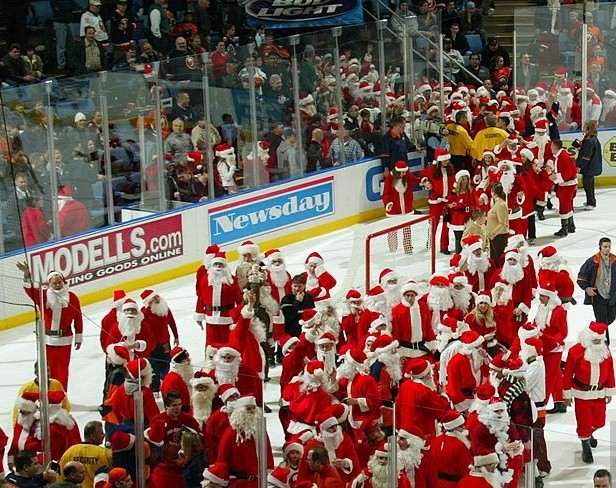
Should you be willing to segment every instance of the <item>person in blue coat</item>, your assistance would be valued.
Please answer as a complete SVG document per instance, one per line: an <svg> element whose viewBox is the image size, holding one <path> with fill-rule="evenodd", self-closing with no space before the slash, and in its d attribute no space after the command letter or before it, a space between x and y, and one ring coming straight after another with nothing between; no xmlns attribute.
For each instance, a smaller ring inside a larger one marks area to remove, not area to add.
<svg viewBox="0 0 616 488"><path fill-rule="evenodd" d="M602 148L597 136L597 126L595 121L589 120L584 124L584 138L580 141L574 141L573 146L579 148L576 163L582 176L583 187L586 195L585 210L591 210L596 208L595 185L595 176L602 174Z"/></svg>

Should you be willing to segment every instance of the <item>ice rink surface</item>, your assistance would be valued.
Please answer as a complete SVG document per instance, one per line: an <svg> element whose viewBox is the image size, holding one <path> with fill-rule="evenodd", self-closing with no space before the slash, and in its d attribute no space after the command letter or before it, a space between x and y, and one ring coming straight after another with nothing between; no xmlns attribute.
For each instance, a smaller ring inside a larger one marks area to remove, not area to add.
<svg viewBox="0 0 616 488"><path fill-rule="evenodd" d="M575 219L577 232L565 238L557 239L551 235L561 227L557 212L557 201L554 197L555 209L546 212L547 220L537 223L537 240L530 250L533 259L543 246L553 244L567 261L567 266L574 280L582 263L598 250L598 240L605 235L614 239L612 252L616 254L616 189L597 189L598 208L586 212L582 206L585 199L583 191L579 191L575 201L576 206ZM553 467L551 475L546 479L547 486L590 486L595 469L603 467L610 469L612 460L616 458L616 427L610 431L610 422L616 420L616 401L608 406L608 425L595 434L599 444L594 451L595 464L585 465L581 460L581 445L575 433L575 420L572 407L566 414L548 415L546 433L549 455ZM88 420L100 419L97 408L101 401L104 376L104 357L99 344L99 323L111 306L111 298L106 302L101 302L84 307L84 343L80 351L73 351L68 395L72 405L72 413L82 429ZM0 333L0 424L10 438L12 433L11 414L16 394L21 385L33 377L32 367L36 357L36 346L33 325L27 325ZM295 274L303 271L305 257L314 250L323 256L327 268L341 283L348 268L356 265L358 256L352 255L354 236L361 231L362 224L282 248L289 272ZM178 322L181 345L188 349L196 368L203 364L204 334L192 319L195 299L193 275L162 283L152 283L151 287L161 294L168 302ZM283 435L277 418L278 402L280 395L278 380L280 366L270 372L272 380L265 385L265 400L274 412L268 415L268 430L276 456L280 456ZM575 296L578 304L570 309L568 316L569 332L567 342L570 346L577 341L578 333L594 318L591 306L583 305L583 291L576 287ZM438 254L437 259L437 271L447 271L449 257ZM105 287L123 288L120 279L116 283L106 282ZM128 294L139 302L139 291ZM404 278L413 279L411 274Z"/></svg>

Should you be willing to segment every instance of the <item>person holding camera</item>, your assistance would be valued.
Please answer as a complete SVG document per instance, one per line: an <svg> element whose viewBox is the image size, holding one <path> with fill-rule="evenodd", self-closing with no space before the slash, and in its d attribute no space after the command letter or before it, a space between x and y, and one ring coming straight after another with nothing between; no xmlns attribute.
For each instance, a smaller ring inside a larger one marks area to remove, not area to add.
<svg viewBox="0 0 616 488"><path fill-rule="evenodd" d="M15 458L15 471L10 473L5 477L6 481L19 488L42 488L51 484L55 483L58 477L58 473L51 468L51 463L45 470L39 461L37 453L33 451L24 450L19 452Z"/></svg>
<svg viewBox="0 0 616 488"><path fill-rule="evenodd" d="M595 121L591 120L585 122L584 127L584 136L582 140L575 139L571 145L579 150L576 159L576 163L579 172L582 176L583 187L586 195L585 210L592 210L596 208L595 185L595 176L602 174L602 158L601 145L597 136L597 125Z"/></svg>

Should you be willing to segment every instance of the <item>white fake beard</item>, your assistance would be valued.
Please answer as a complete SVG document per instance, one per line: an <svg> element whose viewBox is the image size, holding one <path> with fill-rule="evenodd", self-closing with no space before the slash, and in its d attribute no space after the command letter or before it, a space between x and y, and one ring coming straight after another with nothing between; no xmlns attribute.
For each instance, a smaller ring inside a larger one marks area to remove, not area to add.
<svg viewBox="0 0 616 488"><path fill-rule="evenodd" d="M505 410L501 415L499 419L493 412L488 409L478 414L478 418L488 429L490 433L496 436L499 442L504 443L508 442L508 433L510 421L509 414Z"/></svg>
<svg viewBox="0 0 616 488"><path fill-rule="evenodd" d="M328 305L321 313L321 322L324 327L324 331L332 333L334 337L338 338L340 334L340 323L337 316L334 308Z"/></svg>
<svg viewBox="0 0 616 488"><path fill-rule="evenodd" d="M419 380L419 381L431 390L436 392L436 383L435 385L434 377L432 373L430 373L425 376Z"/></svg>
<svg viewBox="0 0 616 488"><path fill-rule="evenodd" d="M401 364L400 355L398 352L394 353L388 352L378 354L378 360L384 364L392 380L396 383L400 381L402 377L402 368Z"/></svg>
<svg viewBox="0 0 616 488"><path fill-rule="evenodd" d="M215 373L216 381L219 385L222 384L231 384L235 385L238 378L239 373L240 361L238 358L231 363L225 363L221 361L217 361L215 358Z"/></svg>
<svg viewBox="0 0 616 488"><path fill-rule="evenodd" d="M204 391L200 391L193 389L191 396L191 404L193 408L193 417L203 424L210 417L212 410L212 405L216 392L213 388L209 388Z"/></svg>
<svg viewBox="0 0 616 488"><path fill-rule="evenodd" d="M340 365L337 369L336 379L339 380L343 378L350 380L352 380L357 373L356 369L350 362L346 361Z"/></svg>
<svg viewBox="0 0 616 488"><path fill-rule="evenodd" d="M233 284L233 278L231 273L228 267L220 268L212 267L208 273L208 280L210 285Z"/></svg>
<svg viewBox="0 0 616 488"><path fill-rule="evenodd" d="M464 430L459 431L461 430L448 431L447 434L461 441L466 447L470 449L471 448L471 444L468 435L469 437L469 431L466 429L462 429Z"/></svg>
<svg viewBox="0 0 616 488"><path fill-rule="evenodd" d="M492 487L497 488L501 488L505 483L502 475L500 471L496 469L492 472L488 471L488 469L484 466L478 469L481 474Z"/></svg>
<svg viewBox="0 0 616 488"><path fill-rule="evenodd" d="M64 427L70 431L75 425L75 421L65 409L59 404L51 404L48 409L49 421L51 423L55 423Z"/></svg>
<svg viewBox="0 0 616 488"><path fill-rule="evenodd" d="M370 457L367 466L372 476L371 482L372 488L389 488L389 465L383 465L385 466L380 465L375 455Z"/></svg>
<svg viewBox="0 0 616 488"><path fill-rule="evenodd" d="M399 446L397 452L398 468L401 470L410 470L419 467L423 458L423 443L420 444L415 441L409 441L409 447L403 450Z"/></svg>
<svg viewBox="0 0 616 488"><path fill-rule="evenodd" d="M524 271L520 263L518 263L515 265L511 265L507 262L505 262L502 268L500 275L503 279L507 281L511 284L514 284L520 281L524 276Z"/></svg>
<svg viewBox="0 0 616 488"><path fill-rule="evenodd" d="M560 106L560 110L563 118L565 119L567 117L567 113L572 106L573 104L573 96L572 94L564 95L560 95L559 93L558 97L558 101Z"/></svg>
<svg viewBox="0 0 616 488"><path fill-rule="evenodd" d="M616 99L606 97L606 98L603 99L603 108L600 119L603 123L604 122L606 118L612 111L616 105Z"/></svg>
<svg viewBox="0 0 616 488"><path fill-rule="evenodd" d="M366 308L372 311L377 312L385 317L389 311L388 309L386 300L380 299L375 299L371 297L366 297Z"/></svg>
<svg viewBox="0 0 616 488"><path fill-rule="evenodd" d="M304 373L302 376L302 383L299 388L301 393L305 394L316 391L320 389L325 387L327 382L327 377L325 371L320 372L315 374L308 374Z"/></svg>
<svg viewBox="0 0 616 488"><path fill-rule="evenodd" d="M36 419L34 413L34 412L26 414L25 415L21 412L19 412L18 415L17 420L17 424L21 425L26 431L30 432L31 428L34 423Z"/></svg>
<svg viewBox="0 0 616 488"><path fill-rule="evenodd" d="M253 316L250 321L250 330L254 337L256 341L260 344L266 341L266 335L265 326L263 322L259 319Z"/></svg>
<svg viewBox="0 0 616 488"><path fill-rule="evenodd" d="M452 297L453 303L455 308L458 308L462 310L467 311L470 305L471 297L471 292L466 286L464 289L460 290L453 288L450 291Z"/></svg>
<svg viewBox="0 0 616 488"><path fill-rule="evenodd" d="M439 288L435 286L431 286L430 290L427 297L427 303L431 310L448 310L453 307L453 300L451 296L449 288Z"/></svg>
<svg viewBox="0 0 616 488"><path fill-rule="evenodd" d="M439 352L443 352L449 343L452 337L452 334L448 332L439 332L436 338L437 345L437 349Z"/></svg>
<svg viewBox="0 0 616 488"><path fill-rule="evenodd" d="M59 200L58 198L58 210L62 210L65 205L69 200L64 198L60 198Z"/></svg>
<svg viewBox="0 0 616 488"><path fill-rule="evenodd" d="M337 429L335 433L331 433L326 431L321 432L321 438L325 448L329 454L330 452L334 455L334 459L336 458L335 454L335 450L340 446L343 440L343 433L341 427L337 425ZM330 454L330 461L333 460Z"/></svg>
<svg viewBox="0 0 616 488"><path fill-rule="evenodd" d="M386 283L384 287L385 294L387 306L390 308L400 303L401 297L401 289L402 285L401 283L391 284Z"/></svg>
<svg viewBox="0 0 616 488"><path fill-rule="evenodd" d="M277 287L284 287L287 282L288 282L289 278L286 269L286 265L283 263L278 265L270 265L269 267L270 271L270 275L272 283Z"/></svg>
<svg viewBox="0 0 616 488"><path fill-rule="evenodd" d="M180 375L187 386L191 387L190 381L193 377L193 369L190 363L177 363L171 360L170 366L170 370Z"/></svg>
<svg viewBox="0 0 616 488"><path fill-rule="evenodd" d="M467 260L468 270L472 275L474 275L479 272L480 273L485 273L490 265L489 258L486 253L482 253L480 257L478 257L471 253Z"/></svg>
<svg viewBox="0 0 616 488"><path fill-rule="evenodd" d="M118 319L118 324L119 330L123 337L128 338L131 342L135 340L136 335L140 334L143 315L140 311L133 317L127 317L122 313Z"/></svg>
<svg viewBox="0 0 616 488"><path fill-rule="evenodd" d="M605 360L610 357L610 350L606 344L602 343L603 344L592 344L586 347L584 358L591 363L597 365Z"/></svg>
<svg viewBox="0 0 616 488"><path fill-rule="evenodd" d="M328 374L336 370L335 357L335 350L333 349L330 351L324 351L319 348L317 348L316 352L317 360L322 361L325 366L325 372Z"/></svg>
<svg viewBox="0 0 616 488"><path fill-rule="evenodd" d="M68 288L65 284L61 290L55 290L51 288L48 288L46 293L47 297L47 308L54 310L59 310L59 309L68 307L69 299L69 293Z"/></svg>
<svg viewBox="0 0 616 488"><path fill-rule="evenodd" d="M506 195L509 195L513 187L515 180L515 174L512 170L503 172L500 178L500 182Z"/></svg>
<svg viewBox="0 0 616 488"><path fill-rule="evenodd" d="M236 441L238 444L255 437L258 432L258 416L259 408L254 412L248 413L244 407L239 409L234 409L232 413L229 416L229 421L230 425L236 432Z"/></svg>
<svg viewBox="0 0 616 488"><path fill-rule="evenodd" d="M167 317L169 309L168 304L162 297L159 297L159 303L150 303L149 306L150 311L155 315L161 317Z"/></svg>
<svg viewBox="0 0 616 488"><path fill-rule="evenodd" d="M306 289L313 289L319 286L318 278L317 278L315 274L311 273L308 267L306 265L307 272Z"/></svg>
<svg viewBox="0 0 616 488"><path fill-rule="evenodd" d="M547 321L549 314L552 310L547 305L539 304L536 315L534 321L541 331L547 325Z"/></svg>

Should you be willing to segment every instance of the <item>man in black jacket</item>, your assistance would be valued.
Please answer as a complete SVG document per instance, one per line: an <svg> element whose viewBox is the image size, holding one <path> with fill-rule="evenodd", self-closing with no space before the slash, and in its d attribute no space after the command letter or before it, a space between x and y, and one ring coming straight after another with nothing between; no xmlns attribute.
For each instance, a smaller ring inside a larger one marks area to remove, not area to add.
<svg viewBox="0 0 616 488"><path fill-rule="evenodd" d="M52 12L52 16L56 38L56 60L58 70L64 71L69 67L67 63L67 47L71 46L75 37L78 37L80 16L85 10L74 0L51 0Z"/></svg>

